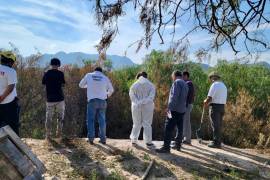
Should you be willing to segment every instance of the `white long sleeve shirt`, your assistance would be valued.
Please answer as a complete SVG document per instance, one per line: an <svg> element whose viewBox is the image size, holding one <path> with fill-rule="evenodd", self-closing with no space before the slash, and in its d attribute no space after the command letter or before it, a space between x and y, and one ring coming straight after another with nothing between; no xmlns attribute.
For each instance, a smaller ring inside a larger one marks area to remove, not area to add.
<svg viewBox="0 0 270 180"><path fill-rule="evenodd" d="M129 93L132 104L133 105L139 105L143 104L154 103L155 93L155 86L147 79L141 76L131 87Z"/></svg>
<svg viewBox="0 0 270 180"><path fill-rule="evenodd" d="M114 91L112 84L108 77L103 74L103 73L98 71L94 71L94 72L86 74L79 84L79 87L82 88L87 88L87 98L89 102L92 99L100 99L105 100L109 97L111 96Z"/></svg>

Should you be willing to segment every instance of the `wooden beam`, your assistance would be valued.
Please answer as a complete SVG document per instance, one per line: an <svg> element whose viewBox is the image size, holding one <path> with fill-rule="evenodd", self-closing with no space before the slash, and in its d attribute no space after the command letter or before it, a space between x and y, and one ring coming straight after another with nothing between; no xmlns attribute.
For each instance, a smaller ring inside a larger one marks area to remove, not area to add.
<svg viewBox="0 0 270 180"><path fill-rule="evenodd" d="M38 159L36 155L32 153L31 149L25 145L22 141L17 135L9 126L2 127L0 132L4 132L5 133L9 136L11 141L19 148L21 152L27 156L37 168L40 172L42 175L46 170L46 169L43 163Z"/></svg>
<svg viewBox="0 0 270 180"><path fill-rule="evenodd" d="M20 174L24 177L33 172L34 168L34 166L27 158L27 157L22 154L15 145L11 142L9 138L5 138L7 139L2 140L0 144L0 152L8 159L9 163L10 163L18 170Z"/></svg>
<svg viewBox="0 0 270 180"><path fill-rule="evenodd" d="M153 159L147 168L144 174L141 179L144 180L146 180L148 176L151 169L152 168L155 161Z"/></svg>
<svg viewBox="0 0 270 180"><path fill-rule="evenodd" d="M22 176L17 170L9 161L4 155L5 154L0 153L0 179L11 180L22 180L23 178Z"/></svg>

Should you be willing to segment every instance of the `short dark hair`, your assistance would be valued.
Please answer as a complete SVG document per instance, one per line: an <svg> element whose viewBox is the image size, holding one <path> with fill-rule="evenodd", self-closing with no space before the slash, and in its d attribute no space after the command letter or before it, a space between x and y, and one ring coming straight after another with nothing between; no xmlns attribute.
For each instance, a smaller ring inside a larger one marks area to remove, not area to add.
<svg viewBox="0 0 270 180"><path fill-rule="evenodd" d="M1 59L1 63L4 64L11 64L9 63L14 64L14 61L12 59L8 58L4 57L6 56L1 56L0 54L1 58L0 59Z"/></svg>
<svg viewBox="0 0 270 180"><path fill-rule="evenodd" d="M183 74L183 76L185 76L189 77L190 75L188 71L184 71Z"/></svg>
<svg viewBox="0 0 270 180"><path fill-rule="evenodd" d="M57 58L52 58L51 61L50 65L51 64L53 66L61 66L61 61Z"/></svg>
<svg viewBox="0 0 270 180"><path fill-rule="evenodd" d="M142 76L145 78L149 77L148 76L148 75L145 71L141 71L143 72L138 73L136 77L138 79Z"/></svg>
<svg viewBox="0 0 270 180"><path fill-rule="evenodd" d="M102 68L100 67L96 67L94 70L96 71L103 72Z"/></svg>
<svg viewBox="0 0 270 180"><path fill-rule="evenodd" d="M182 77L182 75L181 71L177 70L176 69L173 73L174 76L177 77Z"/></svg>

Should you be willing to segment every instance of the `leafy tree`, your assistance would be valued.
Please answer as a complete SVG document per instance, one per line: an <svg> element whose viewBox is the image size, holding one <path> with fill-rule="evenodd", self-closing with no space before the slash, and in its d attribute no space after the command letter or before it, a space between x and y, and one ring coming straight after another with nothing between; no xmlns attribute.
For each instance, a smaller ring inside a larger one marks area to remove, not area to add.
<svg viewBox="0 0 270 180"><path fill-rule="evenodd" d="M105 69L109 71L111 71L113 67L112 61L110 59L106 59L108 60L105 60L104 65Z"/></svg>

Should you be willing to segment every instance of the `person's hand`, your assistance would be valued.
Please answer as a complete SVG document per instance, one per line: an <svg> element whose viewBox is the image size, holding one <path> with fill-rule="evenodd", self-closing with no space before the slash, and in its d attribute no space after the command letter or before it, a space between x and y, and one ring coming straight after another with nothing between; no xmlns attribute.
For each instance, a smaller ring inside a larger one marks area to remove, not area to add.
<svg viewBox="0 0 270 180"><path fill-rule="evenodd" d="M0 103L4 100L4 96L1 95L0 98Z"/></svg>
<svg viewBox="0 0 270 180"><path fill-rule="evenodd" d="M170 111L167 107L164 112L165 116L167 116L169 111Z"/></svg>
<svg viewBox="0 0 270 180"><path fill-rule="evenodd" d="M208 102L206 98L203 102L204 108L208 107Z"/></svg>

